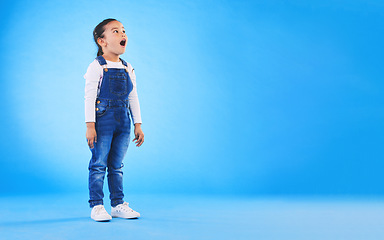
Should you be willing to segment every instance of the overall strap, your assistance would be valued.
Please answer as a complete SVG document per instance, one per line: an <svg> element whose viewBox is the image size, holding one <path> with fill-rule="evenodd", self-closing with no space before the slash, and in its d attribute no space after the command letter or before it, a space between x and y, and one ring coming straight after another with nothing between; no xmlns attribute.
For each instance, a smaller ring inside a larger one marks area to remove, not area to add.
<svg viewBox="0 0 384 240"><path fill-rule="evenodd" d="M119 58L123 64L123 65L127 67L127 62L120 58Z"/></svg>
<svg viewBox="0 0 384 240"><path fill-rule="evenodd" d="M107 66L107 62L106 61L102 55L98 56L96 58L100 65L102 66L104 71L107 72L108 70ZM97 97L99 97L100 93L100 88L101 86L100 81L99 81L97 93Z"/></svg>
<svg viewBox="0 0 384 240"><path fill-rule="evenodd" d="M100 65L106 65L107 64L106 61L102 55L99 56L95 58L98 60L98 61Z"/></svg>
<svg viewBox="0 0 384 240"><path fill-rule="evenodd" d="M125 67L126 72L128 72L128 67L127 62L120 58L118 59L120 59L122 63Z"/></svg>
<svg viewBox="0 0 384 240"><path fill-rule="evenodd" d="M104 71L108 71L107 66L106 67L107 63L103 56L101 55L97 57L96 58L101 66L103 67Z"/></svg>

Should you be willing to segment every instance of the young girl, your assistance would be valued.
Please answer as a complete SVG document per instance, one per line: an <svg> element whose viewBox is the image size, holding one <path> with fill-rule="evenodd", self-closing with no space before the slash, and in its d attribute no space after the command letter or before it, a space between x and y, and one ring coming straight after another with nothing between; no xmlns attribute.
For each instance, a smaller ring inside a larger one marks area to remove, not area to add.
<svg viewBox="0 0 384 240"><path fill-rule="evenodd" d="M131 125L130 116L134 124L135 143L138 148L144 141L144 135L141 129L141 118L140 109L136 87L136 77L132 66L119 57L125 50L127 39L123 25L115 19L106 19L97 25L92 33L98 48L97 58L90 64L84 77L86 81L85 88L85 119L87 127L86 138L92 154L89 165L89 204L92 209L90 217L96 221L110 221L112 217L131 218L141 217L139 213L131 209L123 199L123 160L128 148ZM106 168L108 172L108 184L112 209L109 216L103 205L103 185Z"/></svg>

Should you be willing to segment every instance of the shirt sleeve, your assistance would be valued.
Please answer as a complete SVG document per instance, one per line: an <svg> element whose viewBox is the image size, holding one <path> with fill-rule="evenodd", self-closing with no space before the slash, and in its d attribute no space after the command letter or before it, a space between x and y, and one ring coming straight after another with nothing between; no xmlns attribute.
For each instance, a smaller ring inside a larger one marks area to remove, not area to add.
<svg viewBox="0 0 384 240"><path fill-rule="evenodd" d="M133 88L128 97L130 113L131 113L132 119L134 124L137 123L142 123L141 116L139 101L137 92L136 77L134 70L130 64L129 65L129 69L128 67L130 77L133 85Z"/></svg>
<svg viewBox="0 0 384 240"><path fill-rule="evenodd" d="M95 122L95 103L97 96L99 83L101 78L102 78L102 68L99 64L96 59L89 65L89 66L85 75L84 74L85 82L85 122Z"/></svg>

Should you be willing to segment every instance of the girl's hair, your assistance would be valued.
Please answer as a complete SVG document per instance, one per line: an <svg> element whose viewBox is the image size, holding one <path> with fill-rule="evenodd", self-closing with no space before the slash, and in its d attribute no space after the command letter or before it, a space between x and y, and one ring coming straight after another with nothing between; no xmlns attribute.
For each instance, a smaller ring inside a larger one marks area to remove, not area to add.
<svg viewBox="0 0 384 240"><path fill-rule="evenodd" d="M98 51L97 56L103 55L102 47L98 44L97 39L99 38L103 38L104 36L103 34L105 30L104 27L110 22L114 21L118 21L118 20L110 18L108 19L106 19L99 23L95 28L93 32L94 41L98 47Z"/></svg>

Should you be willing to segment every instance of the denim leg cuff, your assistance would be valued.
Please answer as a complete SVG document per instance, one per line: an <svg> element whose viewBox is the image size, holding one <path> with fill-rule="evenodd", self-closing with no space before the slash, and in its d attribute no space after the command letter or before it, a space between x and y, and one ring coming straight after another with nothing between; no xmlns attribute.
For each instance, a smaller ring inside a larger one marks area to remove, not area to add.
<svg viewBox="0 0 384 240"><path fill-rule="evenodd" d="M115 200L111 201L111 206L114 207L115 207L120 204L124 203L123 199L118 199L120 200Z"/></svg>
<svg viewBox="0 0 384 240"><path fill-rule="evenodd" d="M89 200L90 208L92 208L97 205L103 205L103 200L93 201Z"/></svg>

